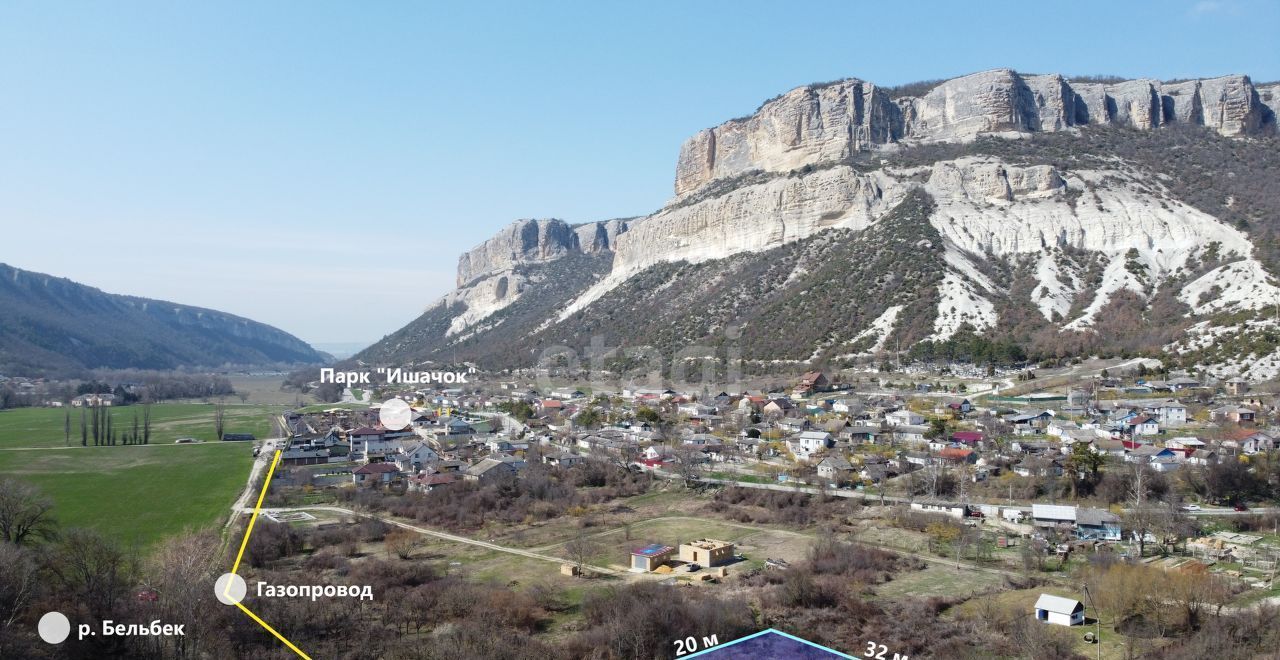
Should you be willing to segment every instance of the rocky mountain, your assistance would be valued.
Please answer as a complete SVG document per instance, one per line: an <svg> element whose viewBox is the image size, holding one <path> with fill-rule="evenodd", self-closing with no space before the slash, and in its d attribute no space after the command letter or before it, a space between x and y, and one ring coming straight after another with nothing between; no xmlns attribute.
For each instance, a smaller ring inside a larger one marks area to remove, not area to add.
<svg viewBox="0 0 1280 660"><path fill-rule="evenodd" d="M181 367L318 363L328 358L301 340L274 327L218 311L143 298L112 294L65 279L0 264L0 357L0 373L41 375L54 373L71 374L94 368L171 369Z"/></svg>
<svg viewBox="0 0 1280 660"><path fill-rule="evenodd" d="M1280 333L1267 313L1280 303L1280 192L1280 153L1276 136L1280 84L1256 85L1243 75L1184 81L1070 79L1057 75L1025 75L1006 69L894 89L854 79L800 87L764 103L754 114L699 132L679 149L673 199L651 216L576 226L553 220L521 220L460 258L457 288L411 326L358 356L370 361L468 359L493 367L528 366L545 346L564 344L580 349L595 335L615 346L653 346L669 355L691 344L722 346L728 328L745 360L760 367L872 359L887 348L966 359L1038 359L1085 354L1159 354L1190 365L1266 378L1280 371ZM502 313L523 299L518 313Z"/></svg>

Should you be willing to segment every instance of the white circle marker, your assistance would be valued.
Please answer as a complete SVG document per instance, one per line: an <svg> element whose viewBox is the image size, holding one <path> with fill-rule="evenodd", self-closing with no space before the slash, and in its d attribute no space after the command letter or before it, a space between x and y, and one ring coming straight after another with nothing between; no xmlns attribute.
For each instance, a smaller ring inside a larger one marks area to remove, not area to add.
<svg viewBox="0 0 1280 660"><path fill-rule="evenodd" d="M52 611L42 616L38 623L38 632L40 637L49 644L60 644L69 636L71 628L68 618L60 612Z"/></svg>
<svg viewBox="0 0 1280 660"><path fill-rule="evenodd" d="M379 421L385 429L395 431L401 430L409 426L412 420L413 412L408 403L398 397L383 402L379 412Z"/></svg>
<svg viewBox="0 0 1280 660"><path fill-rule="evenodd" d="M245 597L247 593L247 585L242 577L231 573L225 573L218 578L214 586L215 594L218 600L224 604L229 605L235 605L241 602Z"/></svg>

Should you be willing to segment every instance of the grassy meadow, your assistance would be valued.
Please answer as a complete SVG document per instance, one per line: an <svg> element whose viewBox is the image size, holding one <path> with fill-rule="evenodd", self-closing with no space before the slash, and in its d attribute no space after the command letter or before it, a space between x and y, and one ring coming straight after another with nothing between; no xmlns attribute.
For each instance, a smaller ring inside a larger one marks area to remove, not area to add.
<svg viewBox="0 0 1280 660"><path fill-rule="evenodd" d="M251 443L215 441L214 405L202 403L167 403L151 405L152 428L151 445L91 446L80 446L80 409L71 409L72 429L69 447L64 432L66 409L31 408L0 410L0 478L14 477L33 484L54 501L54 515L62 526L93 527L128 544L147 547L169 534L220 523L244 486L252 463ZM225 433L251 433L262 439L271 434L271 416L286 409L281 405L225 403ZM109 408L118 431L131 430L135 412L141 421L141 405ZM175 445L175 438L195 437L204 443Z"/></svg>
<svg viewBox="0 0 1280 660"><path fill-rule="evenodd" d="M0 451L0 478L13 477L35 485L54 501L54 516L62 527L93 527L130 545L147 547L166 536L191 528L200 528L220 523L245 485L252 461L250 443L210 443L206 444L65 448L36 451Z"/></svg>

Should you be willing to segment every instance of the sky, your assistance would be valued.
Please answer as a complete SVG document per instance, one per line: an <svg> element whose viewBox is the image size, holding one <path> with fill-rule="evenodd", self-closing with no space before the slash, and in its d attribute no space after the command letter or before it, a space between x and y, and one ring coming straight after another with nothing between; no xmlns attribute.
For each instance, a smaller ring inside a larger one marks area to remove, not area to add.
<svg viewBox="0 0 1280 660"><path fill-rule="evenodd" d="M0 262L68 278L109 291L213 308L269 323L316 344L374 341L402 326L453 286L457 256L517 218L554 217L576 222L649 214L671 198L678 146L695 131L750 112L765 99L798 85L853 76L887 86L1007 66L1030 73L1104 74L1165 79L1248 73L1257 82L1280 79L1280 3L1239 0L1139 2L823 2L521 3L333 2L0 2Z"/></svg>

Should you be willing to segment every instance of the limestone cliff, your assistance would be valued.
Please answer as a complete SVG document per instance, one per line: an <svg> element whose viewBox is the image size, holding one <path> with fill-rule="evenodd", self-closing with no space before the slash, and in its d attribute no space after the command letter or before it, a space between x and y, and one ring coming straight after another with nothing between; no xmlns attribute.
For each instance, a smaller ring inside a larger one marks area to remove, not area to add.
<svg viewBox="0 0 1280 660"><path fill-rule="evenodd" d="M1060 75L1023 75L1009 69L997 69L944 81L921 96L892 98L881 88L856 78L823 85L796 88L764 104L755 114L701 131L683 144L677 162L675 193L679 199L715 180L734 177L753 170L783 172L814 164L839 160L854 152L880 148L892 144L969 139L987 133L1057 131L1079 126L1107 124L1147 130L1174 123L1204 125L1226 136L1270 134L1276 131L1275 85L1259 91L1245 75L1168 83L1144 79L1114 83L1072 82Z"/></svg>
<svg viewBox="0 0 1280 660"><path fill-rule="evenodd" d="M1023 329L1040 323L1049 333L1104 336L1113 305L1160 303L1160 325L1192 334L1201 318L1248 318L1280 302L1280 288L1268 270L1277 268L1280 204L1256 183L1280 167L1274 147L1280 84L1255 85L1244 75L1185 81L1073 81L1058 74L1026 75L1001 68L944 81L906 95L856 79L799 87L765 103L753 114L698 133L682 145L676 169L676 197L651 216L571 225L558 220L519 220L459 258L458 288L440 300L408 331L376 351L381 356L501 355L504 366L523 365L538 346L579 339L594 331L617 332L620 340L698 341L727 323L743 324L763 357L777 346L792 358L799 349L778 337L823 337L802 347L804 355L856 357L894 341L944 340L964 326L1001 333L1013 317ZM851 304L831 287L868 295L880 284L895 287L895 299ZM828 336L787 325L805 317L839 324ZM824 305L845 315L811 314L806 305ZM861 260L850 264L814 262L840 255ZM1180 125L1205 127L1208 131L1169 130ZM1248 138L1224 151L1222 140ZM1167 149L1182 149L1179 159L1164 158ZM1232 177L1204 177L1227 167ZM774 300L784 290L801 298ZM809 298L808 285L827 287ZM882 255L888 245L907 254Z"/></svg>

